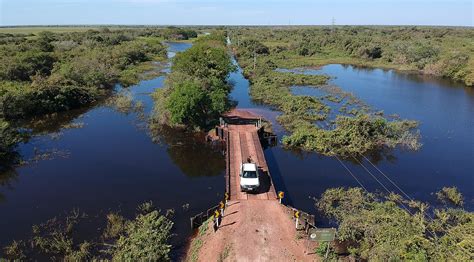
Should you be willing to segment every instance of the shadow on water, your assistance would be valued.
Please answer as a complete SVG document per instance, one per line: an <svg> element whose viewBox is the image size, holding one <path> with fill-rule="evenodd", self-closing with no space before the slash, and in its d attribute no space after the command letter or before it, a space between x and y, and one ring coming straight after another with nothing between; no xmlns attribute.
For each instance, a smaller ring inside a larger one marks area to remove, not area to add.
<svg viewBox="0 0 474 262"><path fill-rule="evenodd" d="M225 159L222 151L206 142L204 133L199 133L189 132L182 130L178 130L167 127L161 127L158 131L152 132L153 141L158 141L167 145L167 151L174 164L178 166L183 173L190 177L211 176L216 176L221 175L224 170L225 172Z"/></svg>

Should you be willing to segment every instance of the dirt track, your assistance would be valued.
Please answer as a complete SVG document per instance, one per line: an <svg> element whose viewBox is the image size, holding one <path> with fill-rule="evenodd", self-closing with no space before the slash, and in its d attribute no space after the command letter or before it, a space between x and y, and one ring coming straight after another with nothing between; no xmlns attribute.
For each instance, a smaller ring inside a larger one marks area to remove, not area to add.
<svg viewBox="0 0 474 262"><path fill-rule="evenodd" d="M298 239L294 223L289 212L275 200L239 200L229 202L229 206L226 210L221 226L216 233L210 224L205 235L200 237L203 244L197 255L199 261L312 261L316 260L315 255L306 255L306 239Z"/></svg>

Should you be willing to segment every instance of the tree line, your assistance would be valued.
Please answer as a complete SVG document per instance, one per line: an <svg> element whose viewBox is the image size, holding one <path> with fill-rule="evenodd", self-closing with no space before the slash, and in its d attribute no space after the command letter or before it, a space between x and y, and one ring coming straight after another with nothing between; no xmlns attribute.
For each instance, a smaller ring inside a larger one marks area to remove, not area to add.
<svg viewBox="0 0 474 262"><path fill-rule="evenodd" d="M470 28L428 27L398 27L339 26L335 27L270 28L249 28L234 31L234 39L238 42L244 43L246 36L252 35L254 39L269 45L268 50L277 56L279 60L288 67L299 66L316 66L331 63L339 63L391 68L402 70L414 70L426 74L444 77L462 82L469 86L474 85L474 44L472 40L474 36L474 30Z"/></svg>

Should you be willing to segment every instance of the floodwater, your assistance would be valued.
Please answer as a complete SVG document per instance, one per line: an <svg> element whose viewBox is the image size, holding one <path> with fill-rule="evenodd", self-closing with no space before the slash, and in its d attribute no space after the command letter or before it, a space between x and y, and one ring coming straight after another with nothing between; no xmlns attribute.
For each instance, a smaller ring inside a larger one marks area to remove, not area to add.
<svg viewBox="0 0 474 262"><path fill-rule="evenodd" d="M342 65L327 65L318 70L312 69L289 70L295 73L314 74L325 74L332 77L331 83L350 93L370 107L373 112L382 110L386 116L395 114L403 118L419 121L422 148L416 152L398 149L370 155L362 162L363 166L354 159L344 162L354 175L368 191L384 193L386 189L409 197L427 202L434 206L440 205L433 193L445 186L456 186L463 193L465 200L465 208L472 211L474 207L474 136L474 89L448 80L398 72L391 70L371 69ZM288 201L295 206L315 213L314 201L309 197L317 197L328 188L333 187L361 186L335 158L322 156L315 153L298 153L284 150L280 147L267 149L265 153L273 176L277 175L276 185L287 192ZM292 87L292 92L296 95L308 95L319 97L326 95L322 90L309 87ZM280 137L285 132L277 132ZM337 110L340 104L332 107ZM329 101L328 105L335 104Z"/></svg>
<svg viewBox="0 0 474 262"><path fill-rule="evenodd" d="M118 211L128 217L132 217L138 204L150 200L162 210L175 209L175 234L173 244L181 251L190 233L189 217L214 205L222 198L225 182L224 178L225 162L222 154L204 143L204 138L170 130L162 132L158 137L152 136L146 127L146 119L152 109L151 91L163 86L164 75L128 88L134 100L142 102L144 116L137 112L121 113L112 107L100 104L90 109L61 114L60 123L54 122L39 135L19 147L24 159L30 158L36 153L53 152L52 159L38 160L20 167L0 176L0 245L4 246L14 239L26 239L31 233L31 226L76 208L105 222L105 215L111 211ZM374 164L401 189L411 197L436 204L433 193L445 186L456 186L464 193L467 210L473 208L474 132L474 91L451 82L375 69L361 69L350 66L328 65L319 70L304 70L309 74L328 74L334 78L331 82L352 93L371 106L388 114L396 113L402 117L419 121L423 147L417 152L394 150L369 157ZM305 153L286 150L279 145L264 150L277 190L285 191L285 202L308 212L317 213L311 197L320 195L327 187L358 186L357 182L334 158L312 153ZM238 70L229 76L235 87L231 95L240 108L250 108L274 122L273 128L280 138L286 132L274 121L279 112L253 102L248 95L248 82ZM383 192L383 187L359 165L345 160L346 165L368 190ZM397 190L392 184L368 163L363 163L389 190ZM169 57L188 48L191 44L169 43ZM307 87L297 87L294 94L322 95ZM104 223L97 223L88 232L97 234L104 228ZM84 125L80 128L58 128L66 122Z"/></svg>
<svg viewBox="0 0 474 262"><path fill-rule="evenodd" d="M38 153L53 152L53 158L22 166L6 174L0 175L0 246L4 246L14 239L26 239L31 233L31 226L77 208L99 221L105 222L106 214L112 211L118 211L126 217L133 217L139 204L151 200L160 210L175 209L175 234L173 242L179 249L183 245L190 232L189 217L218 203L223 196L225 164L223 155L210 147L204 141L204 137L197 138L171 130L162 132L158 138L159 142L154 142L146 127L146 119L152 109L153 101L150 95L153 89L163 87L164 75L151 80L142 81L137 85L128 88L134 100L142 102L145 118L138 113L120 113L112 107L104 105L98 105L84 112L68 112L64 119L72 119L72 123L81 124L83 128L61 129L59 136L57 131L34 137L26 144L20 146L20 152L27 159ZM189 48L191 44L181 43L169 43L169 56ZM104 223L98 223L89 233L99 232L98 227L104 227ZM51 123L58 126L64 123Z"/></svg>

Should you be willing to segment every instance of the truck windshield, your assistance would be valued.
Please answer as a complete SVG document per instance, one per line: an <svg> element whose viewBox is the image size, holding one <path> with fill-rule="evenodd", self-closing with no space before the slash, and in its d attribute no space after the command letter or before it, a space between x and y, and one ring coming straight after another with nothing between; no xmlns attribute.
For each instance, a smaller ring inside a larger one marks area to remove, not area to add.
<svg viewBox="0 0 474 262"><path fill-rule="evenodd" d="M256 171L244 171L243 174L243 178L257 178L257 174Z"/></svg>

